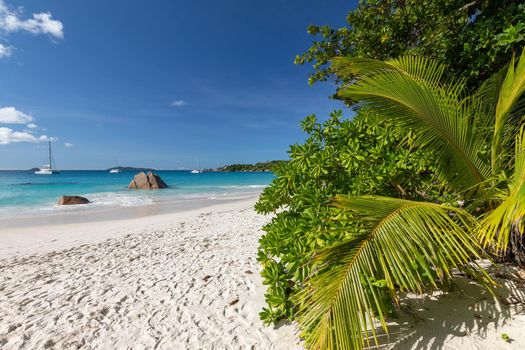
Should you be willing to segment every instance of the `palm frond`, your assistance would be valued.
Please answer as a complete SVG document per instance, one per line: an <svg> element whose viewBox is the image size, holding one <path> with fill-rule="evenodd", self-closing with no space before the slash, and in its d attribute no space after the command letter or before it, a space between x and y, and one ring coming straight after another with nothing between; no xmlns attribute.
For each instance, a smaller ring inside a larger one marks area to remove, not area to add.
<svg viewBox="0 0 525 350"><path fill-rule="evenodd" d="M499 92L500 90L508 70L508 64L506 66L486 80L482 84L473 97L474 98L481 103L480 113L476 115L478 132L488 145L490 143L493 137L495 118L495 112L498 100Z"/></svg>
<svg viewBox="0 0 525 350"><path fill-rule="evenodd" d="M453 187L457 190L472 189L491 175L490 166L478 155L483 142L476 134L472 117L478 113L482 106L473 98L461 98L463 83L445 85L439 82L443 67L423 58L405 57L394 61L387 62L382 65L376 61L350 58L336 60L336 71L355 71L358 75L355 81L339 90L339 96L358 101L365 105L371 105L380 115L387 116L403 129L416 131L416 141L423 147L429 146L435 153L438 174Z"/></svg>
<svg viewBox="0 0 525 350"><path fill-rule="evenodd" d="M505 191L500 194L499 198L502 202L496 209L491 212L481 221L480 230L480 238L485 246L493 246L497 252L503 252L507 249L510 235L513 230L523 234L525 230L525 128L524 124L520 129L519 133L516 137L515 148L514 173L509 183L509 187Z"/></svg>
<svg viewBox="0 0 525 350"><path fill-rule="evenodd" d="M335 57L332 61L332 65L336 74L340 77L347 77L356 76L357 78L382 72L394 71L398 73L405 74L416 80L422 80L434 85L441 81L445 70L445 65L439 63L435 61L430 61L422 57L414 56L404 56L399 58L386 61L371 59L347 57Z"/></svg>
<svg viewBox="0 0 525 350"><path fill-rule="evenodd" d="M482 84L476 92L477 97L481 100L486 111L488 115L492 115L492 119L490 121L491 126L495 125L494 124L494 117L495 111L498 101L500 91L508 71L508 65L505 65L504 67L483 82Z"/></svg>
<svg viewBox="0 0 525 350"><path fill-rule="evenodd" d="M494 131L491 150L492 168L493 173L498 173L502 159L507 152L501 152L505 143L505 130L509 134L511 138L514 138L517 130L519 130L519 124L516 123L516 118L521 118L525 109L525 101L521 98L525 90L525 50L524 50L516 65L514 56L507 67L506 75L498 91L498 98L495 110Z"/></svg>
<svg viewBox="0 0 525 350"><path fill-rule="evenodd" d="M296 296L298 321L309 348L314 349L359 349L377 341L375 330L378 324L386 331L387 306L396 296L397 291L409 291L422 294L428 286L437 287L452 277L451 268L468 270L490 285L490 278L484 272L476 272L469 263L478 256L478 248L469 233L469 229L473 224L473 218L463 210L438 204L375 196L352 197L338 196L335 201L337 207L351 211L363 228L363 233L349 240L320 251L314 258L318 270L306 283L303 290Z"/></svg>

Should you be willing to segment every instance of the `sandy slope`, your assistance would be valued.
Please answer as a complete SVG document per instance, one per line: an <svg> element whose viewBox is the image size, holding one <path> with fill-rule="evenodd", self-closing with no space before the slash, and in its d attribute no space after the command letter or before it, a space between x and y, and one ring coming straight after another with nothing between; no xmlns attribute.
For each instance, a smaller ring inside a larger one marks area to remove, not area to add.
<svg viewBox="0 0 525 350"><path fill-rule="evenodd" d="M226 348L289 349L298 348L290 325L275 329L264 327L257 316L263 304L263 291L255 258L260 228L267 219L246 209L241 211L218 212L203 214L183 222L150 229L140 233L78 246L58 252L0 260L0 348L9 349L40 349L45 348L68 349L82 348L113 349L221 349Z"/></svg>

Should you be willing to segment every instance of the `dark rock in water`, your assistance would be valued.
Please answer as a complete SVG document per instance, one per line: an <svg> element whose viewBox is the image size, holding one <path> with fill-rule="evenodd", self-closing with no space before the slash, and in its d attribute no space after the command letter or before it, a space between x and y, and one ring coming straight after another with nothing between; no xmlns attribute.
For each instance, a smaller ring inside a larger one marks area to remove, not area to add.
<svg viewBox="0 0 525 350"><path fill-rule="evenodd" d="M128 188L133 189L157 189L168 188L167 184L156 174L149 172L146 174L142 172L134 176L134 178L129 185Z"/></svg>
<svg viewBox="0 0 525 350"><path fill-rule="evenodd" d="M58 201L57 205L70 205L87 204L91 202L87 199L87 198L79 196L62 196Z"/></svg>

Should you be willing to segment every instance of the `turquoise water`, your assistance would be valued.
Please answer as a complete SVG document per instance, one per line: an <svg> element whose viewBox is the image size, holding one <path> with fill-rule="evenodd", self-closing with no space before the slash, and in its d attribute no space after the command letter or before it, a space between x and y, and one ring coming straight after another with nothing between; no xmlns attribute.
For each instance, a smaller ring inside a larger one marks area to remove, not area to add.
<svg viewBox="0 0 525 350"><path fill-rule="evenodd" d="M39 175L26 171L0 171L0 219L20 215L31 215L56 210L56 202L61 195L78 195L86 197L93 202L88 207L124 206L136 206L195 198L242 198L248 195L259 193L275 177L270 173L211 173L192 174L188 171L155 171L171 187L167 189L147 191L135 190L128 190L127 186L133 178L136 172L124 172L112 174L106 171L63 171L59 174L51 175Z"/></svg>

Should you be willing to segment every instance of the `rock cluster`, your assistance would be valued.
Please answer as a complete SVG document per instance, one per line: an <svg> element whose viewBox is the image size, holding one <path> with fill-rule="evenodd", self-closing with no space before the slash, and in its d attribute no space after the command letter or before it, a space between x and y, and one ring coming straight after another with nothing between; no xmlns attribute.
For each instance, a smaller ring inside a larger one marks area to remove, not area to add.
<svg viewBox="0 0 525 350"><path fill-rule="evenodd" d="M168 187L166 183L156 174L149 172L146 174L142 172L134 176L134 178L129 185L128 188L133 189L160 189Z"/></svg>

